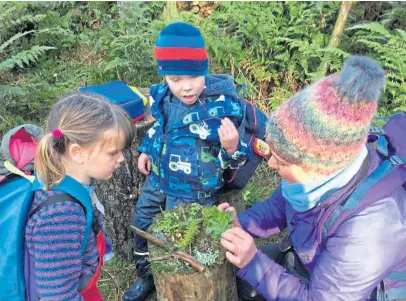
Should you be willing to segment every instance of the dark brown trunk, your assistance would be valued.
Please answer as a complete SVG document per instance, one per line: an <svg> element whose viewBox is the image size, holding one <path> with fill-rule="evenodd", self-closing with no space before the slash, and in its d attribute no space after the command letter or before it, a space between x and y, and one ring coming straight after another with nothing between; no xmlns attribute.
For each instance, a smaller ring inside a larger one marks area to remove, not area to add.
<svg viewBox="0 0 406 301"><path fill-rule="evenodd" d="M157 300L168 301L238 301L234 268L230 263L227 262L221 265L216 265L206 271L201 273L197 272L193 273L158 273L154 276L157 292Z"/></svg>

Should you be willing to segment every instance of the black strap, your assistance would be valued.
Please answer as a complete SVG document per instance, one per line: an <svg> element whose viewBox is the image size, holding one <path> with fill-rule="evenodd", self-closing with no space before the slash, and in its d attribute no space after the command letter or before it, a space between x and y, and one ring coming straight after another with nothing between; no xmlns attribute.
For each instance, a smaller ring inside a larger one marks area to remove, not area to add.
<svg viewBox="0 0 406 301"><path fill-rule="evenodd" d="M85 215L87 213L86 209L82 203L70 195L66 193L60 193L62 194L58 194L51 196L46 200L36 207L29 215L29 219L36 213L43 208L56 203L68 201L68 202L72 202L76 203L81 206L83 210Z"/></svg>

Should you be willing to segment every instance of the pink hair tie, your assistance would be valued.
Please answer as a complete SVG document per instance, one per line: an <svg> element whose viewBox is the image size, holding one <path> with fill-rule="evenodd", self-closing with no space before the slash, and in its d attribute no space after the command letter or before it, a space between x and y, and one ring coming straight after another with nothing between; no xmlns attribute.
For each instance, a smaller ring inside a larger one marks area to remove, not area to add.
<svg viewBox="0 0 406 301"><path fill-rule="evenodd" d="M63 134L61 130L57 128L58 129L56 129L51 132L53 136L56 140L60 140L63 136Z"/></svg>

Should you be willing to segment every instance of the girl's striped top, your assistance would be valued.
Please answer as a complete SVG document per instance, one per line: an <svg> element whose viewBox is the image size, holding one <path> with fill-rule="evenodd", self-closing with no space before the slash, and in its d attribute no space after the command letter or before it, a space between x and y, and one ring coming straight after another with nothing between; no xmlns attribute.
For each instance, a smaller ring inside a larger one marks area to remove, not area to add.
<svg viewBox="0 0 406 301"><path fill-rule="evenodd" d="M85 213L79 204L68 201L53 204L43 208L36 213L28 220L25 235L29 253L34 263L34 268L37 288L39 297L43 301L53 300L64 301L82 301L79 291L85 288L87 284L97 269L98 261L98 255L96 245L95 235L91 231L83 256L81 256L81 245L84 238L86 223ZM36 191L31 210L33 210L41 203L51 196L62 193L59 191L41 191Z"/></svg>

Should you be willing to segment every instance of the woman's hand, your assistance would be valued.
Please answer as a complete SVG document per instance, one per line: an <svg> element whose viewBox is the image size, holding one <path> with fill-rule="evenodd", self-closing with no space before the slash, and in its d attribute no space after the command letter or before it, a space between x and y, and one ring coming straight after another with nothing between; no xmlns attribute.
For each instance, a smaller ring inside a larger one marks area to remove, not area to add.
<svg viewBox="0 0 406 301"><path fill-rule="evenodd" d="M141 153L138 159L138 167L139 171L143 173L145 175L149 175L149 174L151 170L151 161L149 155L145 154L146 153Z"/></svg>
<svg viewBox="0 0 406 301"><path fill-rule="evenodd" d="M237 149L239 141L239 134L235 126L232 121L228 118L225 118L221 120L221 125L219 129L218 128L218 133L220 140L221 144L228 154L233 155Z"/></svg>
<svg viewBox="0 0 406 301"><path fill-rule="evenodd" d="M257 252L257 248L254 240L252 236L240 228L232 228L222 233L221 238L221 245L227 250L226 254L226 258L233 264L240 268L244 267L250 262Z"/></svg>
<svg viewBox="0 0 406 301"><path fill-rule="evenodd" d="M236 210L235 208L229 205L230 204L226 202L219 205L218 206L219 211L226 211L230 212L235 216L232 223L234 229L236 226L237 228L241 228L241 224L239 223L237 215Z"/></svg>

